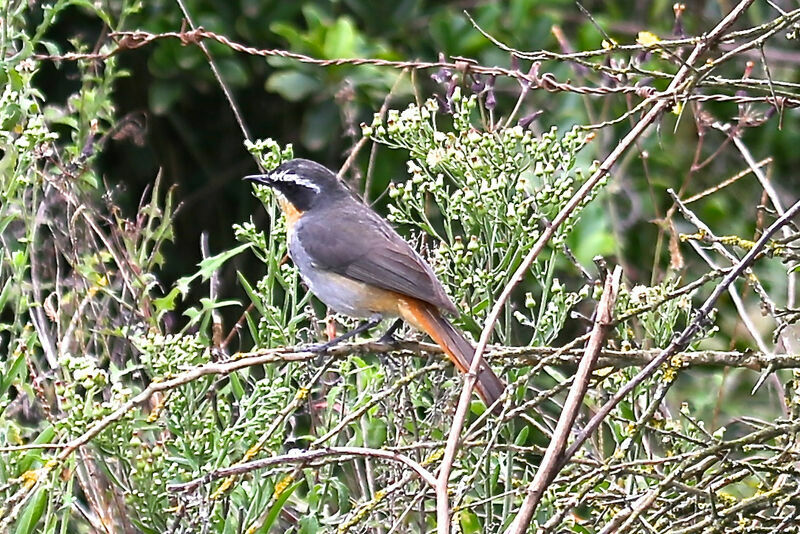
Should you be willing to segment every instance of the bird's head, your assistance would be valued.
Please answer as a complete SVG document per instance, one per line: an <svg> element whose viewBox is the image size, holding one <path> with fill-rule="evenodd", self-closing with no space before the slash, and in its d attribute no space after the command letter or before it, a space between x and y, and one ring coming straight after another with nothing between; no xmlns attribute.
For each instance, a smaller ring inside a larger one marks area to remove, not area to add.
<svg viewBox="0 0 800 534"><path fill-rule="evenodd" d="M265 174L247 176L243 179L271 187L277 191L299 212L305 212L317 205L321 199L331 198L346 190L334 173L324 166L312 161L304 159L294 159L280 165L275 169Z"/></svg>

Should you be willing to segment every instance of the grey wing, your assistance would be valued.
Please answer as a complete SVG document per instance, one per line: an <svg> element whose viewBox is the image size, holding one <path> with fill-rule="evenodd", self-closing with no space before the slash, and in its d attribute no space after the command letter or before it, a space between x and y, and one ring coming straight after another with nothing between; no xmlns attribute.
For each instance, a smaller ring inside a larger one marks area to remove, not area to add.
<svg viewBox="0 0 800 534"><path fill-rule="evenodd" d="M430 267L390 225L363 205L355 213L303 218L295 228L295 238L302 241L305 252L317 267L372 285L416 298L452 313L457 313L457 309L447 295Z"/></svg>

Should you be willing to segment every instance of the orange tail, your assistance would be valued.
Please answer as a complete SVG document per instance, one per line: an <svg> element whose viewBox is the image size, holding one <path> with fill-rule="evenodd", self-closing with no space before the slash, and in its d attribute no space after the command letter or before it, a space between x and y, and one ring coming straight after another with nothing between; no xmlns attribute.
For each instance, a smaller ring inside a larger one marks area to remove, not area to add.
<svg viewBox="0 0 800 534"><path fill-rule="evenodd" d="M466 373L470 367L474 354L474 348L462 333L458 330L431 305L418 300L403 299L403 303L400 307L403 319L417 328L427 333L445 352L462 373ZM487 406L491 406L502 394L505 388L505 384L491 369L488 365L483 364L477 373L476 390ZM493 411L497 414L501 407L497 405Z"/></svg>

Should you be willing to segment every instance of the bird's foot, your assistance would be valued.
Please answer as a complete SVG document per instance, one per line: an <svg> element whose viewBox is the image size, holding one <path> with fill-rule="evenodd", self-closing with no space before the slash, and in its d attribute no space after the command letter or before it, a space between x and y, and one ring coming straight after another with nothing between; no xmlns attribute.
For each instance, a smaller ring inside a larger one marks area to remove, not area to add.
<svg viewBox="0 0 800 534"><path fill-rule="evenodd" d="M400 341L394 336L394 332L395 333L402 323L402 319L397 319L376 342L379 343L389 345L393 347L397 345Z"/></svg>
<svg viewBox="0 0 800 534"><path fill-rule="evenodd" d="M333 347L335 343L326 342L328 343L314 344L303 347L304 351L316 354L316 355L313 359L313 365L318 367L323 365L325 362L326 358L325 358L328 354L328 350Z"/></svg>
<svg viewBox="0 0 800 534"><path fill-rule="evenodd" d="M389 345L391 347L395 347L399 344L401 340L395 337L392 332L387 332L375 341L379 344Z"/></svg>
<svg viewBox="0 0 800 534"><path fill-rule="evenodd" d="M322 355L326 354L331 348L338 344L338 340L334 340L324 343L312 344L307 346L302 349L305 351L315 353Z"/></svg>

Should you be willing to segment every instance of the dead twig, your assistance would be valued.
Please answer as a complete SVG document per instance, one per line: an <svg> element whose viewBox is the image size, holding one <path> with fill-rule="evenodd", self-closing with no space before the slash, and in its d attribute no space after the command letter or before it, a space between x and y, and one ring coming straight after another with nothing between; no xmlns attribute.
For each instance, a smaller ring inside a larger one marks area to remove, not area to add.
<svg viewBox="0 0 800 534"><path fill-rule="evenodd" d="M169 485L168 489L173 492L187 492L196 490L200 486L217 479L231 477L276 465L289 464L305 464L311 461L333 457L348 456L353 457L357 456L383 459L401 463L410 468L426 482L431 486L435 486L435 478L430 472L420 464L412 459L399 453L387 450L361 447L327 447L318 449L292 452L285 454L238 464L230 467L217 469L201 477L186 483Z"/></svg>
<svg viewBox="0 0 800 534"><path fill-rule="evenodd" d="M439 534L449 534L449 498L447 492L447 483L477 374L483 359L483 355L494 327L511 293L528 271L532 263L544 249L557 230L590 193L606 176L614 165L640 135L644 133L670 105L669 101L657 100L653 106L619 143L556 216L525 257L494 304L488 316L479 340L471 366L466 376L462 393L450 433L437 486L437 522ZM675 91L682 87L693 72L691 67L699 58L735 21L755 0L743 0L713 29L699 42L669 85L667 92Z"/></svg>
<svg viewBox="0 0 800 534"><path fill-rule="evenodd" d="M549 445L514 522L509 528L508 532L523 534L529 524L543 493L554 479L562 466L560 459L586 393L593 368L605 340L607 330L611 327L612 314L621 279L622 269L618 265L611 276L607 277L603 293L597 308L595 323L584 353Z"/></svg>

